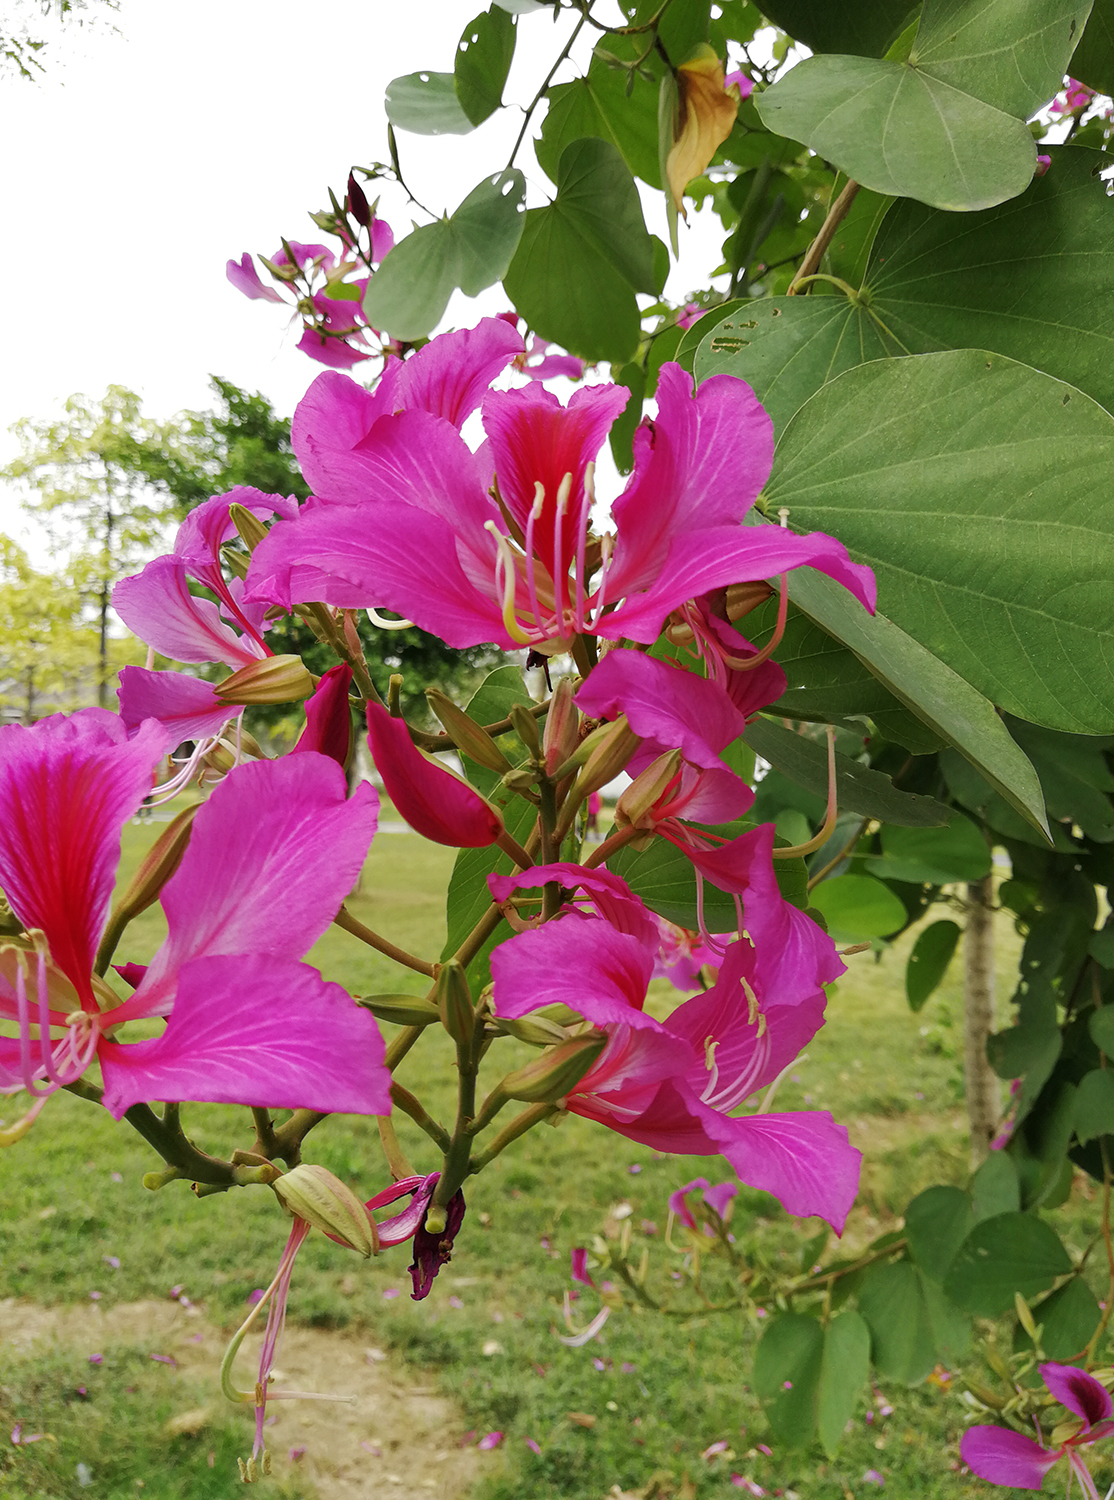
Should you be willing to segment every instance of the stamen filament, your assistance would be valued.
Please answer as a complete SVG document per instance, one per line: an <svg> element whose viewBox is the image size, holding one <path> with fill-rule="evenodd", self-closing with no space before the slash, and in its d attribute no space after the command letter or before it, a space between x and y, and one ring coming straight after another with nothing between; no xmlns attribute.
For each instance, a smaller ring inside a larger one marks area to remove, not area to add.
<svg viewBox="0 0 1114 1500"><path fill-rule="evenodd" d="M388 630L402 630L414 627L414 622L408 619L391 620L384 617L377 608L369 607L366 610L368 617L377 628Z"/></svg>
<svg viewBox="0 0 1114 1500"><path fill-rule="evenodd" d="M773 849L772 854L774 858L782 859L805 856L814 852L825 844L833 833L838 817L834 729L830 726L826 726L826 731L828 746L828 799L825 821L818 833L806 843L800 845Z"/></svg>

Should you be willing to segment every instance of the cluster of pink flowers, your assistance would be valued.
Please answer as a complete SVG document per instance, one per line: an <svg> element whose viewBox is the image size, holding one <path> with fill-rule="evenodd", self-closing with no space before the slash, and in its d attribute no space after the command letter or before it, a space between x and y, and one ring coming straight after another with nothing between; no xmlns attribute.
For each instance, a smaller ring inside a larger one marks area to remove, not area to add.
<svg viewBox="0 0 1114 1500"><path fill-rule="evenodd" d="M491 957L492 989L477 1002L495 1025L560 1028L544 1064L563 1080L554 1098L507 1083L508 1095L578 1114L655 1151L725 1157L741 1182L775 1194L792 1214L821 1216L841 1231L856 1191L861 1157L826 1111L733 1113L780 1076L823 1024L826 986L845 970L829 936L778 890L771 825L717 832L752 808L754 791L722 758L755 714L786 690L781 668L730 623L725 602L730 585L780 583L779 630L785 619L785 573L799 565L821 569L873 610L874 578L833 538L769 524L751 510L772 465L772 424L747 385L724 375L694 386L680 366L662 366L655 417L636 431L633 474L597 531L594 460L628 393L608 383L581 387L565 407L542 386L545 351L529 353L513 319L491 319L388 362L373 391L335 370L319 375L295 413L292 442L314 496L305 504L243 488L201 504L181 527L173 548L115 590L117 612L156 651L182 664L224 665L232 676L214 683L178 671L124 670L119 717L95 710L0 732L0 882L27 934L0 951L0 1012L17 1034L0 1039L0 1086L46 1096L99 1062L112 1115L155 1100L199 1100L384 1115L391 1109L383 1042L373 1017L301 960L353 887L377 825L377 795L366 783L348 794L353 670L344 661L314 684L296 658L273 657L267 633L279 613L311 605L342 643L352 610L390 611L457 646L529 647L538 661L572 652L582 681L558 684L533 765L559 791L560 849L595 788L624 766L632 780L617 804L614 830L579 862L553 857L535 863L479 791L418 748L405 722L376 701L360 701L373 760L398 813L421 835L449 846L509 851L517 873L491 876L489 917L510 927ZM170 935L149 966L118 969L134 993L120 1003L98 964L123 826L148 794L168 749L187 738L199 742L175 789L205 757L225 777L195 816L185 855L160 892ZM410 1207L378 1228L376 1246L414 1240L414 1296L426 1296L464 1217L458 1154L446 1153L440 1172L404 1178L368 1201L367 1213L409 1193ZM671 928L606 864L618 847L664 841L683 856L697 883L698 932ZM244 762L243 703L283 700L309 698L297 755ZM649 984L664 964L693 994L661 1021L646 1006ZM273 1289L267 1348L275 1350L294 1255L309 1229L296 1228ZM705 884L731 897L736 917L725 932L706 921ZM238 532L250 540L242 579L225 577L221 551ZM648 652L667 626L689 644L686 661ZM167 1019L156 1039L126 1041L120 1027L152 1016ZM290 247L295 265L329 269L319 247ZM441 1011L455 1041L471 1033L468 1013ZM479 409L486 440L473 450L461 429ZM597 753L609 769L594 780L559 766L593 767ZM508 369L528 377L519 389L493 388ZM721 1215L731 1183L707 1197Z"/></svg>

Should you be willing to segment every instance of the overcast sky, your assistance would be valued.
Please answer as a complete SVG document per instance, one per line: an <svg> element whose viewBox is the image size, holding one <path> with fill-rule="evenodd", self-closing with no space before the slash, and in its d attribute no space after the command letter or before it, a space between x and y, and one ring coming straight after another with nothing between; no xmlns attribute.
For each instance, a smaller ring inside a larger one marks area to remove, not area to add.
<svg viewBox="0 0 1114 1500"><path fill-rule="evenodd" d="M244 299L225 280L225 262L246 250L271 255L285 237L317 238L306 212L326 206L328 185L341 194L350 166L387 158L383 94L392 77L420 69L451 70L456 38L479 8L478 0L336 0L316 11L288 0L123 1L117 15L86 31L67 30L49 50L43 82L0 81L0 137L9 142L2 169L5 233L0 240L5 295L5 357L0 362L0 462L16 455L8 427L20 417L49 418L74 391L98 398L112 382L134 388L152 418L211 404L206 380L211 372L266 395L287 415L320 369L293 348L301 332L276 305ZM503 166L522 116L507 110L467 136L430 138L398 133L403 169L417 194L435 211L454 207L484 174ZM521 18L516 59L504 99L529 102L572 23L539 12ZM722 230L707 210L683 234L682 260L666 289L675 300L706 281L718 261ZM497 288L474 300L455 295L445 325L466 326L506 305ZM11 488L0 490L0 527L34 545ZM400 236L411 226L404 195L387 188L380 208ZM549 185L527 150L519 161L530 181L530 203L544 202ZM644 193L649 229L665 237L661 194Z"/></svg>

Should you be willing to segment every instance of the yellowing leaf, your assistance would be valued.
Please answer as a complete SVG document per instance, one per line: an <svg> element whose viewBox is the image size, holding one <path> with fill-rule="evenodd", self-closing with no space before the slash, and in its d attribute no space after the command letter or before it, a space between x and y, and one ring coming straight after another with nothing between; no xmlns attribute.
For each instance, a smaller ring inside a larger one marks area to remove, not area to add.
<svg viewBox="0 0 1114 1500"><path fill-rule="evenodd" d="M704 43L677 69L678 105L673 144L666 161L668 191L680 215L687 218L682 200L685 187L690 180L702 174L734 125L740 101L740 91L737 83L726 89L724 69L714 50Z"/></svg>

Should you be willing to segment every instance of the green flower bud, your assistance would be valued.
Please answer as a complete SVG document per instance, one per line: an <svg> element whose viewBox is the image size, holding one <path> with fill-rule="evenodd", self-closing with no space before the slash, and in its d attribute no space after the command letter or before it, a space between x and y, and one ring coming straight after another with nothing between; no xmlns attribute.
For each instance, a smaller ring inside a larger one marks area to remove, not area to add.
<svg viewBox="0 0 1114 1500"><path fill-rule="evenodd" d="M538 1058L505 1077L498 1087L509 1098L528 1103L556 1102L564 1098L589 1071L608 1042L604 1036L588 1036L571 1040L549 1049Z"/></svg>
<svg viewBox="0 0 1114 1500"><path fill-rule="evenodd" d="M302 700L312 694L314 687L313 678L298 655L282 655L263 658L240 669L215 687L215 694L225 703L240 705L258 705L284 703Z"/></svg>
<svg viewBox="0 0 1114 1500"><path fill-rule="evenodd" d="M356 1003L369 1010L380 1020L408 1026L424 1026L436 1022L441 1018L437 1005L424 997L400 994L373 994L357 999Z"/></svg>
<svg viewBox="0 0 1114 1500"><path fill-rule="evenodd" d="M566 761L576 750L581 716L573 701L576 690L572 678L566 677L560 680L554 690L546 717L543 741L546 771L552 777L554 771Z"/></svg>
<svg viewBox="0 0 1114 1500"><path fill-rule="evenodd" d="M521 741L535 760L540 760L542 749L537 720L525 705L518 703L510 708L509 717L513 726Z"/></svg>
<svg viewBox="0 0 1114 1500"><path fill-rule="evenodd" d="M268 533L268 529L261 519L237 502L229 506L229 515L235 526L238 534L250 552L254 552L255 549Z"/></svg>
<svg viewBox="0 0 1114 1500"><path fill-rule="evenodd" d="M460 750L478 764L501 775L511 769L511 764L485 729L474 721L437 688L428 688L425 694L433 711Z"/></svg>
<svg viewBox="0 0 1114 1500"><path fill-rule="evenodd" d="M471 1039L474 1028L474 1008L463 966L455 960L450 960L441 966L437 978L435 996L440 1018L448 1034L456 1043L466 1043Z"/></svg>
<svg viewBox="0 0 1114 1500"><path fill-rule="evenodd" d="M293 1168L272 1184L276 1197L291 1216L302 1218L366 1258L378 1253L378 1237L373 1220L363 1205L342 1182L322 1166L303 1164Z"/></svg>

